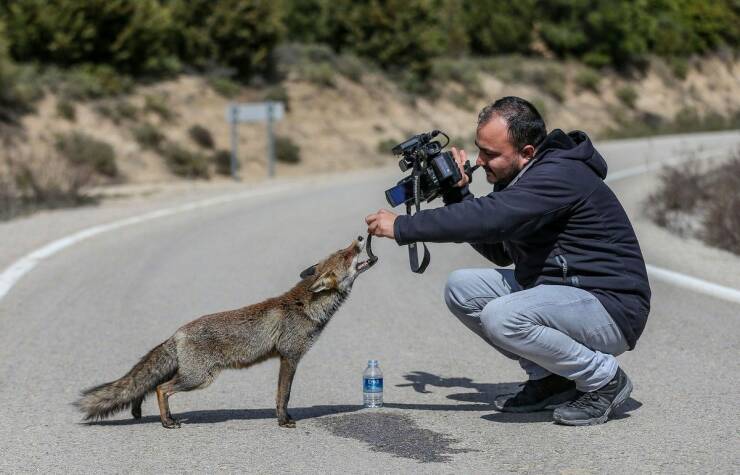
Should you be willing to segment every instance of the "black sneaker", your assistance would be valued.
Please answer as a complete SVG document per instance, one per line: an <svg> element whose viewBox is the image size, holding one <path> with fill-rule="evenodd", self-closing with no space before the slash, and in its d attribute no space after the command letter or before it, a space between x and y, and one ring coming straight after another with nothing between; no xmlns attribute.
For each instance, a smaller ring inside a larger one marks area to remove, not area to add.
<svg viewBox="0 0 740 475"><path fill-rule="evenodd" d="M503 412L523 413L544 410L550 410L570 401L576 396L576 390L574 382L558 375L553 374L538 380L530 380L525 383L523 388L514 396L503 401L497 401L495 405L497 409Z"/></svg>
<svg viewBox="0 0 740 475"><path fill-rule="evenodd" d="M575 426L600 424L606 422L615 409L628 399L633 388L631 381L620 367L613 379L603 387L595 391L583 393L575 400L566 405L555 410L552 417L557 423Z"/></svg>

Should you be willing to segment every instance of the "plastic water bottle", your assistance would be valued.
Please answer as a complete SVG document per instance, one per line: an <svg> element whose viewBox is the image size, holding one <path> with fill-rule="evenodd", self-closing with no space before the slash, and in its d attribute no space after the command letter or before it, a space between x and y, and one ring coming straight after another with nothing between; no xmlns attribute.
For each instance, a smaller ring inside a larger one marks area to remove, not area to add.
<svg viewBox="0 0 740 475"><path fill-rule="evenodd" d="M375 407L381 407L383 403L383 376L378 364L378 360L369 360L368 365L363 374L363 401L364 407L370 408Z"/></svg>

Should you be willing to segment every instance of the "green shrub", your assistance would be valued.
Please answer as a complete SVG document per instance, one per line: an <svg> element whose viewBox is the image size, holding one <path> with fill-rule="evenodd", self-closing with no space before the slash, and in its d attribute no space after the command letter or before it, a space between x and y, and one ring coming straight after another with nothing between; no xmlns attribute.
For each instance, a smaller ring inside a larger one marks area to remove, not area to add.
<svg viewBox="0 0 740 475"><path fill-rule="evenodd" d="M126 120L130 121L134 120L138 117L139 109L128 101L121 99L119 100L99 102L95 107L96 112L105 117L106 117L116 124L119 124Z"/></svg>
<svg viewBox="0 0 740 475"><path fill-rule="evenodd" d="M542 90L557 100L561 102L564 100L566 94L565 87L565 77L560 69L554 68L548 68L545 72L541 84Z"/></svg>
<svg viewBox="0 0 740 475"><path fill-rule="evenodd" d="M215 165L216 173L223 175L231 175L231 152L224 150L216 150L212 156L212 160Z"/></svg>
<svg viewBox="0 0 740 475"><path fill-rule="evenodd" d="M468 94L466 94L463 92L458 92L456 91L448 94L448 98L452 104L454 104L457 108L468 111L475 111L475 105Z"/></svg>
<svg viewBox="0 0 740 475"><path fill-rule="evenodd" d="M668 64L674 76L679 79L683 80L687 77L689 69L689 63L686 58L678 57L672 57L668 59Z"/></svg>
<svg viewBox="0 0 740 475"><path fill-rule="evenodd" d="M144 149L148 149L158 151L165 139L164 135L158 128L151 124L147 123L143 123L136 126L131 129L131 133L138 144Z"/></svg>
<svg viewBox="0 0 740 475"><path fill-rule="evenodd" d="M188 150L174 143L169 142L163 146L162 153L165 159L167 165L171 172L179 176L189 178L201 178L205 179L209 178L208 159L202 154Z"/></svg>
<svg viewBox="0 0 740 475"><path fill-rule="evenodd" d="M439 3L425 0L414 0L382 2L352 2L348 0L337 0L328 8L333 8L332 37L327 42L333 46L335 50L348 50L361 57L369 59L388 71L399 73L393 76L400 77L402 85L411 85L414 91L424 92L429 89L415 86L417 82L423 84L429 81L433 60L448 51L448 38L446 31L438 26L441 20L440 16Z"/></svg>
<svg viewBox="0 0 740 475"><path fill-rule="evenodd" d="M353 54L349 53L344 53L336 57L335 66L337 72L352 81L357 83L361 82L363 75L367 72L368 68L366 64L359 58Z"/></svg>
<svg viewBox="0 0 740 475"><path fill-rule="evenodd" d="M301 159L300 154L300 147L288 137L276 136L275 139L275 146L276 160L284 163L295 164L299 163Z"/></svg>
<svg viewBox="0 0 740 475"><path fill-rule="evenodd" d="M649 51L650 39L655 23L654 17L646 11L646 2L576 2L568 0L555 0L543 3L537 10L537 16L540 37L549 50L562 57L572 56L580 59L588 65L596 68L611 65L621 68L641 62Z"/></svg>
<svg viewBox="0 0 740 475"><path fill-rule="evenodd" d="M477 63L482 70L494 75L501 80L508 83L521 82L524 77L524 66L525 60L522 56L516 55L504 55L495 57L485 58Z"/></svg>
<svg viewBox="0 0 740 475"><path fill-rule="evenodd" d="M67 67L80 64L94 64L107 65L119 71L135 74L167 73L178 67L177 60L172 47L174 29L169 7L163 2L156 0L127 1L123 0L62 0L51 2L32 0L18 0L1 7L7 24L7 32L13 56L22 61L39 61Z"/></svg>
<svg viewBox="0 0 740 475"><path fill-rule="evenodd" d="M102 97L123 95L129 93L133 90L134 81L130 76L120 73L108 65L90 65L88 64L75 67L67 71L63 76L62 92L67 96L78 100L93 99Z"/></svg>
<svg viewBox="0 0 740 475"><path fill-rule="evenodd" d="M266 0L243 1L239 0L171 0L173 16L177 25L176 42L180 57L199 67L205 67L213 63L228 66L234 69L238 78L247 79L255 75L270 76L273 71L272 51L284 33L282 18L283 7L281 2Z"/></svg>
<svg viewBox="0 0 740 475"><path fill-rule="evenodd" d="M485 94L482 87L478 73L480 68L478 64L466 58L460 59L443 58L435 62L432 70L433 80L440 83L439 86L444 87L445 83L453 81L461 85L465 90L463 94L467 97L483 97Z"/></svg>
<svg viewBox="0 0 740 475"><path fill-rule="evenodd" d="M113 106L116 116L121 119L130 120L134 120L138 117L139 109L134 105L128 101L122 99L114 102Z"/></svg>
<svg viewBox="0 0 740 475"><path fill-rule="evenodd" d="M383 139L378 142L376 149L379 154L393 156L392 151L393 147L394 147L401 142L393 139L387 138L388 139Z"/></svg>
<svg viewBox="0 0 740 475"><path fill-rule="evenodd" d="M278 48L275 55L278 73L284 78L293 73L300 79L322 86L329 87L335 87L335 65L337 61L336 55L328 46L311 44L306 45L294 44L287 44Z"/></svg>
<svg viewBox="0 0 740 475"><path fill-rule="evenodd" d="M241 87L238 83L227 77L219 76L213 76L208 78L208 84L216 93L228 99L236 97L241 92Z"/></svg>
<svg viewBox="0 0 740 475"><path fill-rule="evenodd" d="M575 84L579 91L590 91L595 93L599 93L599 87L601 79L601 75L595 70L588 68L583 68L578 71L575 77Z"/></svg>
<svg viewBox="0 0 740 475"><path fill-rule="evenodd" d="M533 85L554 98L559 101L563 100L565 96L565 74L563 66L556 63L551 62L547 63L521 64L519 74L519 81Z"/></svg>
<svg viewBox="0 0 740 475"><path fill-rule="evenodd" d="M322 63L313 64L309 63L302 68L302 74L304 79L319 86L334 87L336 84L334 77L334 69L330 64Z"/></svg>
<svg viewBox="0 0 740 475"><path fill-rule="evenodd" d="M613 114L618 124L618 128L607 130L602 136L610 138L620 138L667 134L736 129L740 128L740 110L729 116L723 116L715 113L704 116L700 116L695 108L687 106L680 110L671 120L667 120L657 115L644 112L638 113L634 118L623 112Z"/></svg>
<svg viewBox="0 0 740 475"><path fill-rule="evenodd" d="M74 101L82 101L123 95L133 91L134 81L131 76L118 72L108 65L98 65L84 64L64 69L54 66L45 66L37 72L36 76L39 83L58 95Z"/></svg>
<svg viewBox="0 0 740 475"><path fill-rule="evenodd" d="M188 134L191 139L198 145L203 148L210 149L214 149L214 141L212 135L209 130L202 126L196 124L188 129Z"/></svg>
<svg viewBox="0 0 740 475"><path fill-rule="evenodd" d="M94 138L82 132L75 132L65 134L61 134L56 137L55 147L57 151L71 163L78 166L88 166L96 172L107 177L116 177L118 173L115 157L115 153L113 147L109 144L105 142Z"/></svg>
<svg viewBox="0 0 740 475"><path fill-rule="evenodd" d="M621 87L617 89L616 94L618 99L626 106L630 108L634 108L638 97L638 92L631 86L627 85Z"/></svg>
<svg viewBox="0 0 740 475"><path fill-rule="evenodd" d="M56 111L58 116L72 122L76 121L76 109L74 103L65 99L58 99L56 103Z"/></svg>
<svg viewBox="0 0 740 475"><path fill-rule="evenodd" d="M267 89L264 96L264 101L269 101L282 102L284 105L286 111L290 111L290 99L286 88L283 85L279 84L274 86Z"/></svg>
<svg viewBox="0 0 740 475"><path fill-rule="evenodd" d="M470 44L471 53L484 56L517 53L527 53L532 40L533 24L537 14L536 4L535 0L521 0L514 2L503 0L462 0L462 15L459 21L464 25Z"/></svg>
<svg viewBox="0 0 740 475"><path fill-rule="evenodd" d="M30 66L19 66L11 59L8 53L6 40L4 34L4 24L0 17L0 122L16 122L17 116L33 110L33 103L43 95L43 91L35 79L36 73Z"/></svg>
<svg viewBox="0 0 740 475"><path fill-rule="evenodd" d="M164 121L173 121L177 116L167 103L167 99L160 95L147 95L145 98L144 111L151 112L159 116Z"/></svg>

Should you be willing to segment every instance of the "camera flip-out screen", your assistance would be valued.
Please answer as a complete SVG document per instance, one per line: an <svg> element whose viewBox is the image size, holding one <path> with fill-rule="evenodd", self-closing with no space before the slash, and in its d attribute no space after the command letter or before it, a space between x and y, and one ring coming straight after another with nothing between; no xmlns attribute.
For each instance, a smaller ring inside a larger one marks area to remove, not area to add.
<svg viewBox="0 0 740 475"><path fill-rule="evenodd" d="M389 204L393 207L400 205L413 198L413 182L410 180L406 180L399 183L395 186L385 191L386 198Z"/></svg>

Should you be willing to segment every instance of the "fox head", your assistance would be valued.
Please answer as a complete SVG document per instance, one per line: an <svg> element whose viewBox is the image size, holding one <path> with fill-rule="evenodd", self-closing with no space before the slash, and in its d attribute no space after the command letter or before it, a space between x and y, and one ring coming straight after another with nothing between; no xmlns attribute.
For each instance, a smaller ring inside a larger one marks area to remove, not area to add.
<svg viewBox="0 0 740 475"><path fill-rule="evenodd" d="M343 293L349 291L358 275L368 269L375 263L375 259L360 260L360 256L365 246L365 241L359 235L347 248L341 249L332 254L322 261L301 272L300 277L305 281L310 282L309 290L314 293L331 290L335 290Z"/></svg>

